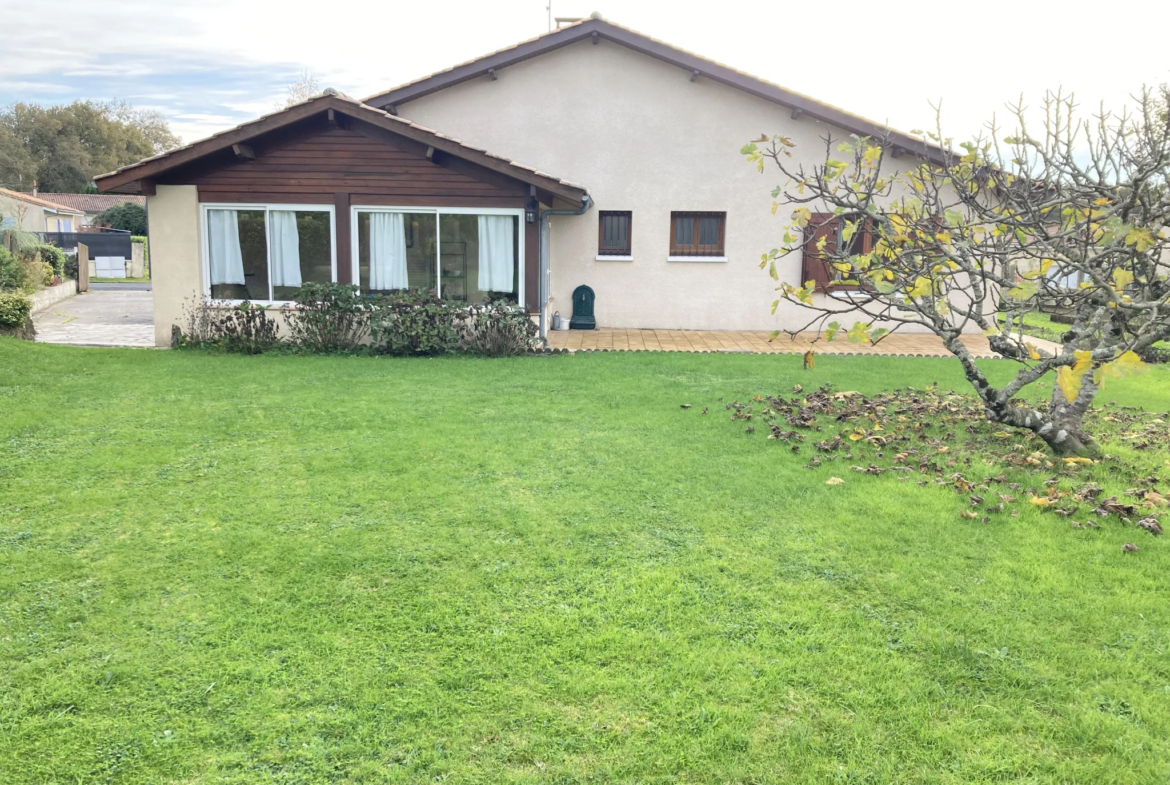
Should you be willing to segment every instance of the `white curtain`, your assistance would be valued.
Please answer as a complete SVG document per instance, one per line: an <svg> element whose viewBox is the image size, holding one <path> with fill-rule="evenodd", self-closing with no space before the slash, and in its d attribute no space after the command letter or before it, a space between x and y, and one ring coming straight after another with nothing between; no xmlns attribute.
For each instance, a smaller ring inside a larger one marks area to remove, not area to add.
<svg viewBox="0 0 1170 785"><path fill-rule="evenodd" d="M273 210L268 213L272 286L297 287L302 286L299 246L299 237L296 220L296 212Z"/></svg>
<svg viewBox="0 0 1170 785"><path fill-rule="evenodd" d="M370 220L370 289L377 291L409 288L406 258L406 241L404 229L404 216L400 213L371 212Z"/></svg>
<svg viewBox="0 0 1170 785"><path fill-rule="evenodd" d="M478 220L478 279L477 288L481 291L512 292L514 288L514 241L513 232L514 220L513 216L479 215Z"/></svg>
<svg viewBox="0 0 1170 785"><path fill-rule="evenodd" d="M208 210L209 238L209 255L211 284L245 284L236 210Z"/></svg>

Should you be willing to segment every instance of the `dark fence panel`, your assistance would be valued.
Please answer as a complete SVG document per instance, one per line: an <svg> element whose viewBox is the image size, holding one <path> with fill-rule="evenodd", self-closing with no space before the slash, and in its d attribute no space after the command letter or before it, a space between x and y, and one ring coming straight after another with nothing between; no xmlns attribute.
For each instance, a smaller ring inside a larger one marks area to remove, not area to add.
<svg viewBox="0 0 1170 785"><path fill-rule="evenodd" d="M126 259L131 259L131 236L129 232L117 231L106 231L104 232L84 232L80 233L52 232L37 233L44 242L52 244L66 251L75 252L79 242L85 244L89 249L90 259L100 256L120 257Z"/></svg>

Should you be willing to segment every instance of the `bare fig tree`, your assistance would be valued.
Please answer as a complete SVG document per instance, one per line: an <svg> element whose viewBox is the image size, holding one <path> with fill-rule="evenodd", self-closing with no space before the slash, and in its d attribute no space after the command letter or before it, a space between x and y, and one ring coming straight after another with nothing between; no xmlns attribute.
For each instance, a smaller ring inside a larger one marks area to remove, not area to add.
<svg viewBox="0 0 1170 785"><path fill-rule="evenodd" d="M277 102L277 107L282 109L290 107L318 96L322 91L317 76L311 71L303 68L297 80L286 86L284 99Z"/></svg>
<svg viewBox="0 0 1170 785"><path fill-rule="evenodd" d="M1170 131L1164 91L1140 95L1134 110L1079 119L1071 96L1046 95L1043 130L1031 132L1023 105L1012 107L1017 131L1004 136L993 122L981 137L956 149L940 131L928 134L932 148L895 150L889 140L871 137L827 138L825 162L810 167L794 162L791 139L779 135L746 143L741 152L762 172L770 161L786 180L773 191L773 211L793 209L780 247L763 255L761 264L778 283L779 297L806 309L810 319L792 332L822 330L829 341L844 333L852 340L874 342L910 326L935 333L960 363L992 422L1033 431L1059 456L1094 454L1099 449L1082 422L1104 378L1144 371L1139 354L1170 335L1170 190ZM1054 352L1038 347L1023 331L1025 315L1042 305L1058 309L1071 320ZM993 386L962 338L982 331L994 352L1021 366L1006 385ZM1055 379L1047 408L1018 400L1027 387L1048 376ZM801 253L805 281L780 281L777 260Z"/></svg>

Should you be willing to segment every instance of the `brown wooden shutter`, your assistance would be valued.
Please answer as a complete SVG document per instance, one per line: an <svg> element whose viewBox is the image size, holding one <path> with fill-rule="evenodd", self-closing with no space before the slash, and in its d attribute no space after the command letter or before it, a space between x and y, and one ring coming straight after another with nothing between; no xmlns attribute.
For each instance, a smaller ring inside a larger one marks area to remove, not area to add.
<svg viewBox="0 0 1170 785"><path fill-rule="evenodd" d="M813 213L810 221L805 230L805 239L802 255L802 266L801 285L810 280L815 281L817 291L825 291L834 279L833 272L826 258L836 252L839 234L839 219L831 213ZM824 251L818 250L817 245L821 237L825 238Z"/></svg>

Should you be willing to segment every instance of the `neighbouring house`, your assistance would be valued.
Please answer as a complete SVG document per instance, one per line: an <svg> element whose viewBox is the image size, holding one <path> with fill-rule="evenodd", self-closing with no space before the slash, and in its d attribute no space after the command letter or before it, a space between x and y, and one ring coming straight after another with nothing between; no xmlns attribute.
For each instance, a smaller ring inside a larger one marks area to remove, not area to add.
<svg viewBox="0 0 1170 785"><path fill-rule="evenodd" d="M82 210L41 197L0 188L0 229L15 228L30 232L75 232L81 227L85 216Z"/></svg>
<svg viewBox="0 0 1170 785"><path fill-rule="evenodd" d="M798 326L805 315L786 303L771 315L775 283L759 269L760 254L775 246L783 221L770 213L773 178L762 178L739 154L744 141L780 132L796 140L796 163L822 162L826 136L885 135L909 163L942 155L923 141L601 19L596 16L358 102L328 91L325 95L96 179L102 192L146 195L149 208L157 340L164 345L190 297L287 303L304 280L354 283L367 293L409 287L434 287L447 299L509 298L535 314L572 313L574 291L585 285L594 291L596 324L601 327L721 330L768 330ZM817 297L844 297L823 261L809 252L782 260L781 280L820 282ZM821 235L837 240L839 220L821 213L807 239L809 249Z"/></svg>
<svg viewBox="0 0 1170 785"><path fill-rule="evenodd" d="M77 231L80 227L94 226L94 220L99 214L112 207L126 203L131 203L146 207L146 199L143 195L53 193L38 192L34 191L31 196L37 197L81 211L83 215L82 222L72 230L58 230L54 229L49 231Z"/></svg>

